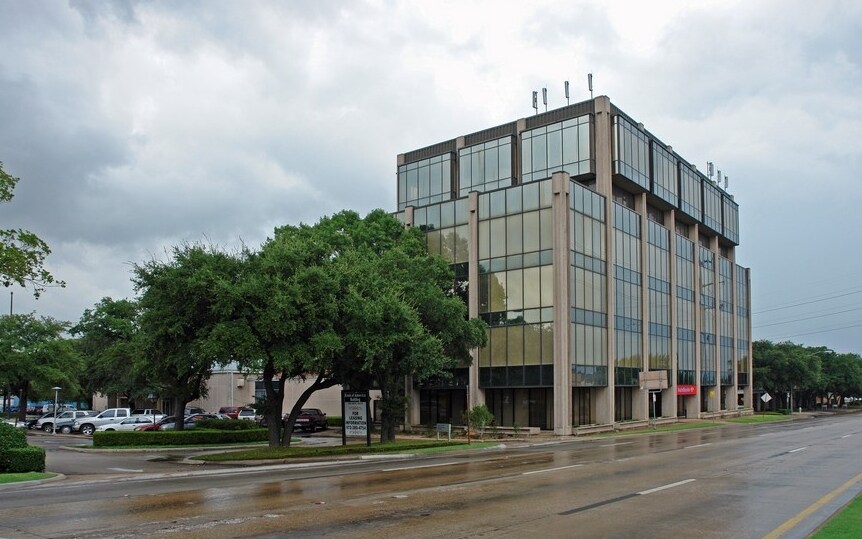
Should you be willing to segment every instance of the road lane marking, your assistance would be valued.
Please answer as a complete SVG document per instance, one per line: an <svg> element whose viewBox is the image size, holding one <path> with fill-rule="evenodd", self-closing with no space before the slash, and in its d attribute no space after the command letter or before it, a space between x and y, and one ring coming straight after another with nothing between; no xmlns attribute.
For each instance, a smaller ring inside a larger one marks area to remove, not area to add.
<svg viewBox="0 0 862 539"><path fill-rule="evenodd" d="M123 472L143 473L144 469L137 469L117 468L108 468L108 470Z"/></svg>
<svg viewBox="0 0 862 539"><path fill-rule="evenodd" d="M711 443L703 443L701 444L700 444L689 446L684 447L684 449L696 448L708 446L713 444Z"/></svg>
<svg viewBox="0 0 862 539"><path fill-rule="evenodd" d="M423 465L409 466L394 468L383 469L382 472L387 472L409 470L438 467L449 466L459 464L464 464L461 462L445 462L447 463L442 463Z"/></svg>
<svg viewBox="0 0 862 539"><path fill-rule="evenodd" d="M841 437L842 439L847 438L853 436L853 434L848 434L846 435L845 435Z"/></svg>
<svg viewBox="0 0 862 539"><path fill-rule="evenodd" d="M558 513L559 515L564 516L575 514L596 508L626 500L641 495L646 495L686 484L696 480L692 478L652 489L629 494L606 500L598 502L585 506L565 511Z"/></svg>
<svg viewBox="0 0 862 539"><path fill-rule="evenodd" d="M695 481L696 480L692 478L665 485L651 489L643 491L636 493L639 495L646 495L661 491L679 486Z"/></svg>
<svg viewBox="0 0 862 539"><path fill-rule="evenodd" d="M808 447L800 447L802 448L792 449L794 450L790 450L786 453L793 453L805 450Z"/></svg>
<svg viewBox="0 0 862 539"><path fill-rule="evenodd" d="M585 466L582 464L576 464L574 465L565 466L559 467L532 471L522 472L522 475L529 475L533 474L550 472L555 471L573 468Z"/></svg>
<svg viewBox="0 0 862 539"><path fill-rule="evenodd" d="M789 519L762 538L764 539L777 539L792 529L836 497L852 487L862 479L862 472L832 491L828 493L794 517Z"/></svg>
<svg viewBox="0 0 862 539"><path fill-rule="evenodd" d="M632 442L619 442L621 443L616 443L600 445L600 447L611 447L623 445L629 445L634 443Z"/></svg>

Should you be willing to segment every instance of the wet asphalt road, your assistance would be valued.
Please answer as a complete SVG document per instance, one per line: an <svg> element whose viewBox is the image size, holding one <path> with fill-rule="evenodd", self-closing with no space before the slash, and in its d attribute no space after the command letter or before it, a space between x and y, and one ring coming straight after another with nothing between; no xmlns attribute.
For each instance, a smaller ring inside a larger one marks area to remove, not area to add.
<svg viewBox="0 0 862 539"><path fill-rule="evenodd" d="M802 537L862 489L862 414L770 424L729 426L695 431L560 442L399 460L239 468L128 460L141 457L111 455L102 460L102 467L155 466L145 472L89 474L62 481L0 488L0 537L417 537L764 537L778 529L786 537Z"/></svg>

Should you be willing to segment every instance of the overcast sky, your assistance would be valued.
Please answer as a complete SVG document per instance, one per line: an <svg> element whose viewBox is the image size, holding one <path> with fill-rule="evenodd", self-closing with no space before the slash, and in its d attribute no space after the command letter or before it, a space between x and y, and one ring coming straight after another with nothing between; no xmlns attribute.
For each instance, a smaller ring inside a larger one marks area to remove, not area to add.
<svg viewBox="0 0 862 539"><path fill-rule="evenodd" d="M738 263L753 268L754 339L785 340L862 354L862 4L856 1L622 2L595 1L463 2L194 2L34 1L0 0L0 158L7 172L21 178L14 200L0 210L0 228L23 227L38 233L54 249L46 267L68 287L48 290L38 301L26 290L14 288L14 310L74 321L103 297L133 297L130 268L181 242L205 240L230 249L242 242L257 247L278 224L310 222L340 210L396 209L396 154L531 115L531 91L548 87L550 109L564 105L563 80L571 81L573 102L589 98L585 75L594 74L594 87L703 171L708 160L729 177L729 190L741 207Z"/></svg>

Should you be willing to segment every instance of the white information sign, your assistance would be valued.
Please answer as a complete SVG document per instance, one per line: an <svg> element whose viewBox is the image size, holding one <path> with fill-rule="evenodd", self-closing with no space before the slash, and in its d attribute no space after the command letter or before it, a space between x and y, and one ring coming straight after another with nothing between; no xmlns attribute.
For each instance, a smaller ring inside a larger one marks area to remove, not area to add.
<svg viewBox="0 0 862 539"><path fill-rule="evenodd" d="M367 436L368 432L367 401L367 393L344 391L344 411L343 426L345 436Z"/></svg>
<svg viewBox="0 0 862 539"><path fill-rule="evenodd" d="M761 397L761 399L764 403L768 403L772 398L769 394L765 392Z"/></svg>

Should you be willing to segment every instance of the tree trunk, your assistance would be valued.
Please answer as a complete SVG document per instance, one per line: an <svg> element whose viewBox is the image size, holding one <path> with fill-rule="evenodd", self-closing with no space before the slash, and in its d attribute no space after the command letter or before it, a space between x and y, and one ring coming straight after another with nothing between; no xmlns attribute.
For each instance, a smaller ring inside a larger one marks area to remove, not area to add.
<svg viewBox="0 0 862 539"><path fill-rule="evenodd" d="M402 394L403 385L402 382L387 377L382 380L381 388L382 398L381 429L381 443L394 442L396 437L397 427L399 423L403 418L405 407L405 400Z"/></svg>
<svg viewBox="0 0 862 539"><path fill-rule="evenodd" d="M184 430L185 406L187 402L183 397L173 397L173 406L175 411L174 414L177 419L175 423L174 429L180 431Z"/></svg>
<svg viewBox="0 0 862 539"><path fill-rule="evenodd" d="M299 397L289 413L288 417L285 421L282 442L282 446L289 447L296 420L302 408L313 393L319 390L328 388L336 385L336 381L332 378L326 379L324 375L320 374L312 385L307 388Z"/></svg>
<svg viewBox="0 0 862 539"><path fill-rule="evenodd" d="M29 382L25 382L22 386L20 390L19 397L19 403L18 420L22 422L26 421L26 417L27 405L29 397Z"/></svg>
<svg viewBox="0 0 862 539"><path fill-rule="evenodd" d="M276 373L272 359L266 361L263 371L263 381L266 394L264 404L264 415L267 419L268 437L268 444L270 448L279 447L281 440L281 431L282 427L281 412L283 406L285 375L283 372L277 381L278 387L273 383L273 378Z"/></svg>

